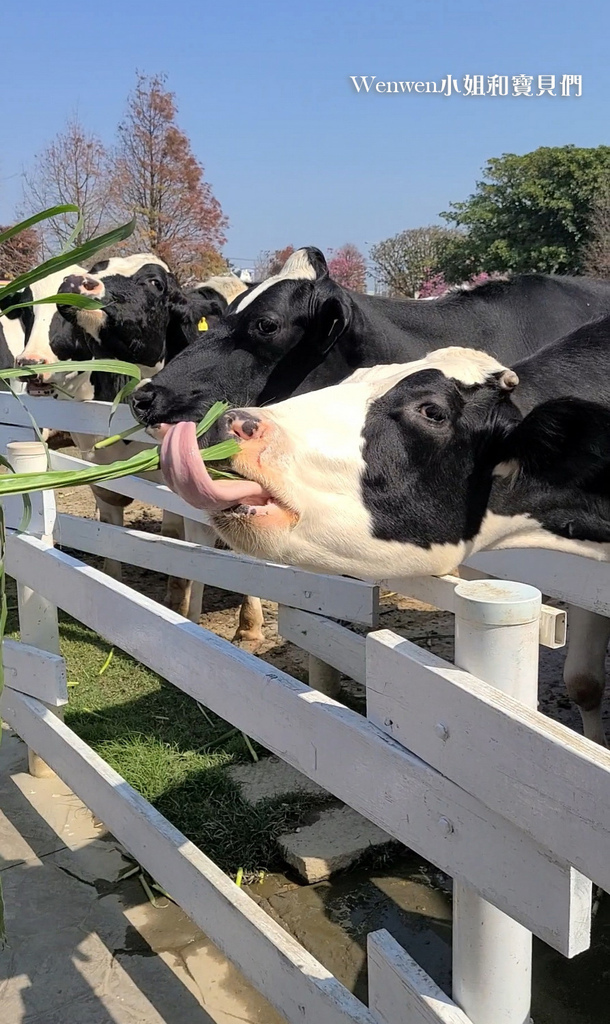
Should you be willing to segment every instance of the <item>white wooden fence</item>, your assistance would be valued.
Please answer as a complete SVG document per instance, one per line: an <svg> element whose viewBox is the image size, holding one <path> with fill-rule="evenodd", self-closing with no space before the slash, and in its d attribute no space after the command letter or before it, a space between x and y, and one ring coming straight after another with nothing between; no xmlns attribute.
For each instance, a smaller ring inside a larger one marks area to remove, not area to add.
<svg viewBox="0 0 610 1024"><path fill-rule="evenodd" d="M33 516L27 533L18 533L21 499L7 500L6 569L18 582L21 643L4 641L6 680L1 713L21 737L79 796L291 1024L433 1024L524 1024L529 1018L532 932L569 958L585 950L590 942L591 882L610 890L610 754L536 711L538 644L561 645L564 614L541 607L540 590L610 614L610 580L596 567L593 597L569 558L565 578L557 564L529 551L522 566L518 554L476 561L479 567L522 583L468 582L452 577L392 581L391 586L456 614L456 664L449 664L385 629L361 638L335 619L377 626L378 589L370 584L313 574L56 513L53 492L33 496ZM59 653L58 606L243 731L454 878L454 999L441 992L385 930L369 935L369 1008L364 1006L64 724L59 716L67 698L65 667ZM278 601L280 634L367 686L366 718L53 547L54 539L73 548ZM104 435L130 425L129 412L122 410L108 430L108 406L25 399L40 426ZM197 513L163 487L126 477L109 487L196 519ZM10 396L0 395L0 446L34 437L22 405ZM51 465L66 467L68 457L51 453Z"/></svg>

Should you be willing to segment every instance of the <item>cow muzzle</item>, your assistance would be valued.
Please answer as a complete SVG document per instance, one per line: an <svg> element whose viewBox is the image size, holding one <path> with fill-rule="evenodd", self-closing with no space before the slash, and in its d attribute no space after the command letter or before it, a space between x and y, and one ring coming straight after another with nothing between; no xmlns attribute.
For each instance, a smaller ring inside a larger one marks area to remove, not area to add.
<svg viewBox="0 0 610 1024"><path fill-rule="evenodd" d="M64 280L60 286L59 293L81 294L91 298L102 299L105 294L105 287L102 281L92 276L74 275L69 275Z"/></svg>
<svg viewBox="0 0 610 1024"><path fill-rule="evenodd" d="M29 395L37 396L50 394L53 390L50 380L51 374L40 373L35 375L29 374L18 379L26 383L26 390ZM22 355L17 358L15 362L17 367L28 367L44 365L48 365L49 359L43 356L39 357L26 357Z"/></svg>

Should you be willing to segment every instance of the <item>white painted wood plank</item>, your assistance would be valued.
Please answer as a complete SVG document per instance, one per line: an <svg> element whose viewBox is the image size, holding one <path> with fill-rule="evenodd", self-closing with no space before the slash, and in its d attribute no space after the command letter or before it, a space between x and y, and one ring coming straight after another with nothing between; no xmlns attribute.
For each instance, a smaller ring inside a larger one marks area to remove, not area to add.
<svg viewBox="0 0 610 1024"><path fill-rule="evenodd" d="M49 397L34 397L22 394L19 401L8 393L0 392L0 423L29 427L31 422L25 410L30 411L40 429L44 427L97 436L110 436L136 425L136 421L127 405L123 404L118 408L109 427L111 403L59 400ZM143 443L157 444L144 430L133 437Z"/></svg>
<svg viewBox="0 0 610 1024"><path fill-rule="evenodd" d="M514 580L534 585L549 597L566 602L606 616L610 616L610 564L596 561L572 554L534 549L509 550L482 552L467 560L467 565L497 578Z"/></svg>
<svg viewBox="0 0 610 1024"><path fill-rule="evenodd" d="M278 634L327 664L331 665L350 678L364 684L366 677L366 643L365 638L326 618L290 607L280 605L278 611ZM342 614L340 618L349 618Z"/></svg>
<svg viewBox="0 0 610 1024"><path fill-rule="evenodd" d="M36 698L52 706L65 705L68 701L66 666L63 657L11 639L4 639L2 646L5 684L15 690Z"/></svg>
<svg viewBox="0 0 610 1024"><path fill-rule="evenodd" d="M387 931L383 930L368 933L367 943L369 1007L379 1024L471 1024L470 1018L450 999Z"/></svg>
<svg viewBox="0 0 610 1024"><path fill-rule="evenodd" d="M375 1024L370 1011L227 877L222 870L192 844L72 731L56 719L38 702L6 688L2 704L4 716L14 730L43 754L47 761L142 866L164 887L202 930L234 962L253 985L293 1024L302 1024L307 1020L336 1024Z"/></svg>
<svg viewBox="0 0 610 1024"><path fill-rule="evenodd" d="M37 539L11 534L7 536L7 564L9 571L35 584L46 597L249 735L429 861L475 888L484 898L506 912L552 946L570 957L588 947L591 899L591 885L559 858L378 730L365 718L123 585L55 549L47 552Z"/></svg>
<svg viewBox="0 0 610 1024"><path fill-rule="evenodd" d="M459 577L448 574L440 577L432 576L418 576L407 578L392 578L382 581L381 587L395 593L413 598L436 608L453 613L455 606L454 592L456 587L461 581Z"/></svg>
<svg viewBox="0 0 610 1024"><path fill-rule="evenodd" d="M385 629L367 637L367 715L377 726L504 817L519 825L537 840L609 892L610 885L610 752L482 681Z"/></svg>
<svg viewBox="0 0 610 1024"><path fill-rule="evenodd" d="M378 622L378 588L371 584L341 577L312 573L178 540L65 515L59 515L55 535L56 542L76 550L114 558L119 561L167 574L190 579L231 591L255 596L314 612L372 626ZM361 661L364 668L364 641L362 641Z"/></svg>

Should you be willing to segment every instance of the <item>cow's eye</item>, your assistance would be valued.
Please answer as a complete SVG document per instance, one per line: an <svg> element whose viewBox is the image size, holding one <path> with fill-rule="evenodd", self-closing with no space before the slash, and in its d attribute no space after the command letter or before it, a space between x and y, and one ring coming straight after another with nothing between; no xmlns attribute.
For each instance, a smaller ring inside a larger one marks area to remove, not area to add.
<svg viewBox="0 0 610 1024"><path fill-rule="evenodd" d="M145 283L151 286L160 292L163 288L163 284L159 279L153 278L151 279L147 279Z"/></svg>
<svg viewBox="0 0 610 1024"><path fill-rule="evenodd" d="M424 403L419 407L418 412L425 418L439 423L445 421L447 417L444 409L433 403Z"/></svg>
<svg viewBox="0 0 610 1024"><path fill-rule="evenodd" d="M256 323L256 328L258 332L264 335L271 335L279 330L279 325L276 321L269 318L261 318Z"/></svg>

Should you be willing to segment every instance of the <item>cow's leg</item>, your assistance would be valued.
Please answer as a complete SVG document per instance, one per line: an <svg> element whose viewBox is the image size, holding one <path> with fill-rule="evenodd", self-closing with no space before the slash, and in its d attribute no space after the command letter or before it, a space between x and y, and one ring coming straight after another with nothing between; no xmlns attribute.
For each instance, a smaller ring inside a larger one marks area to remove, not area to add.
<svg viewBox="0 0 610 1024"><path fill-rule="evenodd" d="M92 486L100 522L122 527L124 522L123 515L124 509L132 502L131 498L103 489ZM120 581L122 577L122 568L121 563L107 557L104 562L103 571L113 578Z"/></svg>
<svg viewBox="0 0 610 1024"><path fill-rule="evenodd" d="M265 639L262 628L264 624L264 618L260 597L245 596L240 608L238 626L233 642L238 642L249 650L255 650Z"/></svg>
<svg viewBox="0 0 610 1024"><path fill-rule="evenodd" d="M605 684L605 660L610 634L610 618L575 607L568 606L569 640L568 650L564 668L564 679L569 696L578 705L582 719L584 736L604 746L608 746L602 725L601 708Z"/></svg>
<svg viewBox="0 0 610 1024"><path fill-rule="evenodd" d="M183 616L187 616L191 594L192 585L190 581L183 578L168 576L164 602L165 606ZM161 535L168 538L181 540L185 539L184 521L182 516L164 510L162 518Z"/></svg>
<svg viewBox="0 0 610 1024"><path fill-rule="evenodd" d="M189 519L184 519L184 526L185 540L206 547L214 547L217 537L216 531L212 527ZM189 602L186 614L190 621L198 623L202 613L202 607L204 588L204 583L193 581L189 583L190 589Z"/></svg>

